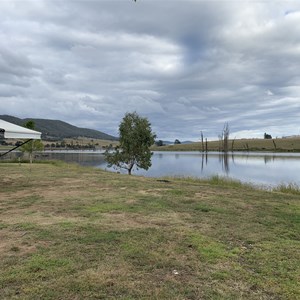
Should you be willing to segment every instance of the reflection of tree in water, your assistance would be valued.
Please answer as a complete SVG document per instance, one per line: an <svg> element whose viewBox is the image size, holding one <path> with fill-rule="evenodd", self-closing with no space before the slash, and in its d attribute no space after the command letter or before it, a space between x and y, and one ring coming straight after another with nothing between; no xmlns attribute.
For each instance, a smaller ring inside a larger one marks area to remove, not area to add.
<svg viewBox="0 0 300 300"><path fill-rule="evenodd" d="M207 151L204 155L204 153L202 153L201 168L201 174L203 172L204 168L204 162L205 160L205 165L209 164L208 163L208 155Z"/></svg>
<svg viewBox="0 0 300 300"><path fill-rule="evenodd" d="M229 155L226 151L226 153L219 153L219 162L221 163L222 167L222 168L225 172L227 176L228 174L230 169L229 168ZM201 160L201 173L203 172L204 168L204 162L206 167L208 163L208 153L202 153ZM232 153L232 159L234 162L234 156Z"/></svg>
<svg viewBox="0 0 300 300"><path fill-rule="evenodd" d="M219 154L219 160L222 165L222 170L224 170L227 176L228 174L230 169L229 168L229 157L228 152L223 152L225 153Z"/></svg>
<svg viewBox="0 0 300 300"><path fill-rule="evenodd" d="M267 164L267 163L275 160L275 156L270 156L266 155L265 154L264 159L265 164Z"/></svg>

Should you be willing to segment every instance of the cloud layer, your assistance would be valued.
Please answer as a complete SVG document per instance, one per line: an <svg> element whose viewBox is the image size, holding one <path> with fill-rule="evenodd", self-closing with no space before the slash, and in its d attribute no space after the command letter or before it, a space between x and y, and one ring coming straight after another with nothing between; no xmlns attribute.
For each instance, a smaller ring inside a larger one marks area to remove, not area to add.
<svg viewBox="0 0 300 300"><path fill-rule="evenodd" d="M116 1L67 1L41 0L11 1L0 2L0 102L0 114L10 114L15 116L60 119L79 126L101 130L110 134L117 135L119 123L125 113L133 110L149 118L154 130L161 139L186 139L199 140L201 130L207 138L217 138L225 122L229 122L231 137L263 137L264 131L276 136L299 134L300 100L300 6L299 1L263 1L160 1L140 0L136 2L128 0Z"/></svg>

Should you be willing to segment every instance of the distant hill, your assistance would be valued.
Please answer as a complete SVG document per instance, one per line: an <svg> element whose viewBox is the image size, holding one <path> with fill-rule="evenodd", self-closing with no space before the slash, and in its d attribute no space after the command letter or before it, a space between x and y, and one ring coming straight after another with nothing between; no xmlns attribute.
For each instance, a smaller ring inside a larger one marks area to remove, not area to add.
<svg viewBox="0 0 300 300"><path fill-rule="evenodd" d="M35 130L42 132L42 139L47 140L60 140L64 138L73 138L84 137L94 139L112 140L110 141L119 140L115 137L96 130L84 128L80 128L59 120L41 119L30 118L22 119L13 116L5 115L0 115L0 119L22 126L27 122L31 120L35 122Z"/></svg>

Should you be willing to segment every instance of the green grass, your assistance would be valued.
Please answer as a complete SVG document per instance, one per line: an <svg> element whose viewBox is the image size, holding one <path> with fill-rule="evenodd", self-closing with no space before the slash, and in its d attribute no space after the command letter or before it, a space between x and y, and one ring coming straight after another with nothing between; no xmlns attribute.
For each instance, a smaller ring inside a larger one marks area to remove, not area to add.
<svg viewBox="0 0 300 300"><path fill-rule="evenodd" d="M298 186L279 187L273 191L263 191L236 181L215 177L206 180L169 178L164 181L155 179L123 175L63 163L23 165L5 163L0 165L1 180L0 185L0 299L298 299L300 295L299 279L300 273L300 198Z"/></svg>
<svg viewBox="0 0 300 300"><path fill-rule="evenodd" d="M281 184L274 188L274 191L278 191L279 192L293 194L300 195L300 187L294 183L289 183L291 184Z"/></svg>

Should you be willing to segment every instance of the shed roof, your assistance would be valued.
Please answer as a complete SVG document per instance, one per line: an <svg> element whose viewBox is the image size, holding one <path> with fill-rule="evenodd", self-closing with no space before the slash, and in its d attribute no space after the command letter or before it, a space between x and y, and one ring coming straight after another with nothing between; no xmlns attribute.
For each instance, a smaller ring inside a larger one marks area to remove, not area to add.
<svg viewBox="0 0 300 300"><path fill-rule="evenodd" d="M22 127L6 121L0 119L0 133L4 134L4 138L23 139L41 139L41 132L36 131Z"/></svg>

